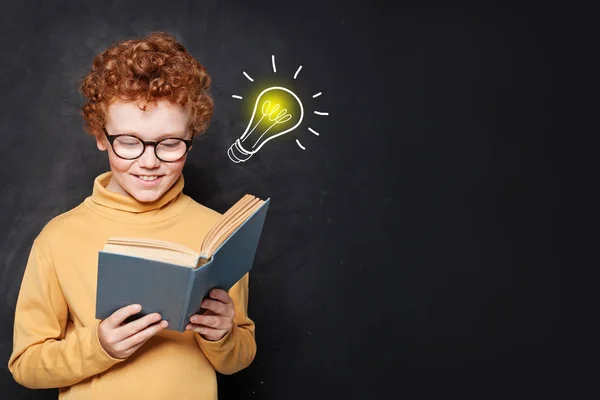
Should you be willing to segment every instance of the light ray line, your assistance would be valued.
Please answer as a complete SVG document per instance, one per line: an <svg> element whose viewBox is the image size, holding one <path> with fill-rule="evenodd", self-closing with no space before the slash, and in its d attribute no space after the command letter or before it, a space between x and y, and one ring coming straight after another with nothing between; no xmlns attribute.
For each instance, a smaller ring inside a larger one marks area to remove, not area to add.
<svg viewBox="0 0 600 400"><path fill-rule="evenodd" d="M276 72L275 60L275 56L273 54L272 57L272 61L273 71Z"/></svg>
<svg viewBox="0 0 600 400"><path fill-rule="evenodd" d="M305 150L305 147L303 146L302 145L299 141L300 140L296 139L296 142L298 145L302 150Z"/></svg>
<svg viewBox="0 0 600 400"><path fill-rule="evenodd" d="M314 98L318 97L323 93L321 92L318 93L312 96Z"/></svg>
<svg viewBox="0 0 600 400"><path fill-rule="evenodd" d="M247 78L248 79L252 82L254 81L244 70L243 73Z"/></svg>
<svg viewBox="0 0 600 400"><path fill-rule="evenodd" d="M293 77L295 80L298 74L302 68L302 65L300 65L296 72Z"/></svg>
<svg viewBox="0 0 600 400"><path fill-rule="evenodd" d="M242 97L238 95L232 95L232 97L238 99L242 99Z"/></svg>
<svg viewBox="0 0 600 400"><path fill-rule="evenodd" d="M312 128L308 127L308 130L314 134L318 136L319 136L319 133L313 130Z"/></svg>
<svg viewBox="0 0 600 400"><path fill-rule="evenodd" d="M329 115L329 113L328 112L324 112L314 111L315 114L320 115Z"/></svg>

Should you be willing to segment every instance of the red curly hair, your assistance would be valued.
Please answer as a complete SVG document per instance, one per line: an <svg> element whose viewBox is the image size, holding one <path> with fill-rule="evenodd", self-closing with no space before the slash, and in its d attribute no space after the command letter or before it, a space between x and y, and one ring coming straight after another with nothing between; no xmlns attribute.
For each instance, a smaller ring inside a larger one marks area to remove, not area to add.
<svg viewBox="0 0 600 400"><path fill-rule="evenodd" d="M89 101L80 108L85 121L85 131L97 137L103 135L102 128L106 123L106 115L109 105L116 101L141 101L146 104L155 104L160 100L167 100L172 103L184 106L191 104L191 111L190 127L194 135L203 132L207 129L213 110L213 100L208 91L211 81L203 65L199 63L173 35L163 32L152 32L144 38L137 40L128 40L119 42L95 57L91 71L82 80L80 90ZM139 109L146 110L145 105Z"/></svg>

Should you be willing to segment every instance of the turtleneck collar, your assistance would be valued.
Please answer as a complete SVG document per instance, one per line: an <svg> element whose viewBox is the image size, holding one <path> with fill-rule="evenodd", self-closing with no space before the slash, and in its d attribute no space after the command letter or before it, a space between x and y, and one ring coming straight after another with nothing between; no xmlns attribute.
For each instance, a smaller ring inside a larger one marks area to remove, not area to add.
<svg viewBox="0 0 600 400"><path fill-rule="evenodd" d="M130 221L138 221L143 222L147 218L140 218L140 215L150 218L160 216L167 218L171 217L183 210L189 203L191 199L183 194L184 180L183 173L178 179L160 198L152 202L141 202L133 197L110 191L106 188L112 176L112 172L110 171L100 175L94 180L93 191L91 196L86 199L86 203L95 210L108 217L112 216L118 219L124 219Z"/></svg>

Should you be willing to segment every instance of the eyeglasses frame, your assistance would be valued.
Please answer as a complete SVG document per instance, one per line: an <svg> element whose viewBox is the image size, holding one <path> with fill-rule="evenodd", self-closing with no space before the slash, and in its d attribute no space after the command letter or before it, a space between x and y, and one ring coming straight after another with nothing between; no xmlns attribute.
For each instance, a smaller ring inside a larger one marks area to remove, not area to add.
<svg viewBox="0 0 600 400"><path fill-rule="evenodd" d="M153 148L156 158L163 162L169 163L178 161L186 155L189 151L192 145L193 140L189 140L180 138L165 138L158 141L145 141L133 135L126 134L114 135L109 135L105 127L103 125L102 129L115 155L122 159L127 160L133 160L137 159L143 155L146 149L146 146L151 145ZM140 155L134 158L126 158L119 155L114 149L113 142L118 138L124 136L132 137L143 143L144 149ZM173 139L182 141L186 146L186 151L179 159L171 161L166 161L160 158L157 153L157 146L162 142L168 140L173 140Z"/></svg>

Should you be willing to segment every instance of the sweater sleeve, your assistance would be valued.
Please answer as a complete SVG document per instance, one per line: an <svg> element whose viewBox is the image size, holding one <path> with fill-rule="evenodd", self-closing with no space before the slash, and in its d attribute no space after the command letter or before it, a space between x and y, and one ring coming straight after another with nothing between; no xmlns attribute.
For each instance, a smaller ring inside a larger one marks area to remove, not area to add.
<svg viewBox="0 0 600 400"><path fill-rule="evenodd" d="M200 347L205 355L217 372L226 375L233 374L247 367L251 364L255 357L257 348L255 338L255 324L248 316L247 310L248 300L248 290L249 274L247 274L234 285L228 292L234 303L235 316L233 322L233 329L218 341L212 341L204 339L201 335L195 332L193 333Z"/></svg>
<svg viewBox="0 0 600 400"><path fill-rule="evenodd" d="M113 358L104 351L98 339L97 330L99 321L88 327L75 328L65 339L68 319L68 305L63 293L53 265L34 243L32 247L22 280L15 311L13 338L13 350L9 359L8 368L17 382L26 387L33 389L66 387L104 371L122 360Z"/></svg>

